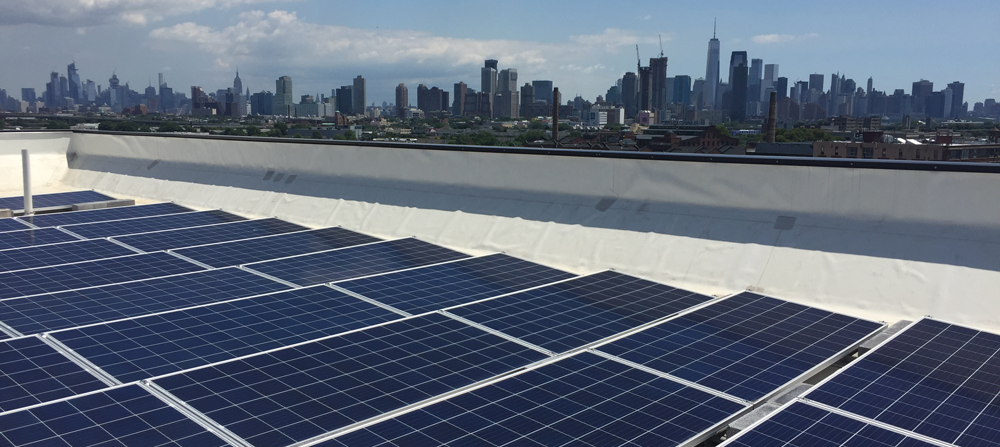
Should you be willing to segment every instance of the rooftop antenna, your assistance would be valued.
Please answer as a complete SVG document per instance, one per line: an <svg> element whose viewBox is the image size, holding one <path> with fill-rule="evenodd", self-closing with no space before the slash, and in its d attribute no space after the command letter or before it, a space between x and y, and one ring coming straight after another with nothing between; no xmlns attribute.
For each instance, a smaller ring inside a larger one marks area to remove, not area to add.
<svg viewBox="0 0 1000 447"><path fill-rule="evenodd" d="M641 71L641 58L639 54L639 50L638 45L636 45L637 59L637 72L640 71Z"/></svg>
<svg viewBox="0 0 1000 447"><path fill-rule="evenodd" d="M717 18L715 18L713 24L713 39L716 39L717 27Z"/></svg>
<svg viewBox="0 0 1000 447"><path fill-rule="evenodd" d="M659 39L659 44L661 52L660 51L660 56L661 58L665 56L664 55L662 44L662 35L658 35Z"/></svg>

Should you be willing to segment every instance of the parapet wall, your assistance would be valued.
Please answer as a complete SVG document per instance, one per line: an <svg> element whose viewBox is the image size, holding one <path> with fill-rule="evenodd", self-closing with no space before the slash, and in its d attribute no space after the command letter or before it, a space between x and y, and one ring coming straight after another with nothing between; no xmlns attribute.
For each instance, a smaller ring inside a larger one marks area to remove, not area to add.
<svg viewBox="0 0 1000 447"><path fill-rule="evenodd" d="M141 136L83 132L71 135L63 184L123 196L172 201L196 207L219 208L252 216L274 216L313 226L336 225L385 237L412 236L471 252L501 251L582 274L609 268L708 293L726 294L750 288L772 295L862 317L891 321L928 315L985 329L1000 330L1000 317L992 295L1000 286L1000 175L986 172L935 171L825 166L821 164L746 164L617 158L613 155L564 156L432 148L401 148L367 145Z"/></svg>

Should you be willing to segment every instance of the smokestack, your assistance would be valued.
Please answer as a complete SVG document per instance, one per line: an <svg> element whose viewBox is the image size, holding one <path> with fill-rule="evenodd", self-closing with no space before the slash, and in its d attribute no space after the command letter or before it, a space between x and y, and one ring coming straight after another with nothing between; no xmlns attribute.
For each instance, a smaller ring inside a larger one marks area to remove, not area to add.
<svg viewBox="0 0 1000 447"><path fill-rule="evenodd" d="M765 141L769 143L774 143L776 138L776 128L777 100L777 96L776 92L771 92L770 97L770 105L767 126L767 131Z"/></svg>
<svg viewBox="0 0 1000 447"><path fill-rule="evenodd" d="M552 115L553 119L553 127L552 134L554 143L558 148L559 132L559 89L554 87L553 92L553 111Z"/></svg>

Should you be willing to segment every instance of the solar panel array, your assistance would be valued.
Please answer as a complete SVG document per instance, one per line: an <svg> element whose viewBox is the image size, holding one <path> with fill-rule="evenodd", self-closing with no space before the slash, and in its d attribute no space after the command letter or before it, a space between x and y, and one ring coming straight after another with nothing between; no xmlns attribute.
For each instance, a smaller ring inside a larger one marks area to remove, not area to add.
<svg viewBox="0 0 1000 447"><path fill-rule="evenodd" d="M412 238L388 241L340 228L310 229L276 219L249 220L220 211L195 212L171 203L37 216L9 222L3 229L31 224L51 228L0 232L0 338L0 412L0 445L100 445L227 445L283 446L306 441L334 445L512 444L529 445L675 445L699 442L751 408L753 399L765 396L832 361L871 334L880 325L752 294L719 299L610 271L581 277L502 254L475 257Z"/></svg>
<svg viewBox="0 0 1000 447"><path fill-rule="evenodd" d="M10 231L14 231L27 229L32 228L19 220L14 218L0 218L0 233Z"/></svg>
<svg viewBox="0 0 1000 447"><path fill-rule="evenodd" d="M78 191L71 192L44 194L32 195L32 204L35 209L51 208L56 207L68 207L75 204L114 200L113 198L93 191ZM9 209L13 211L22 211L24 208L24 197L22 196L0 198L0 209Z"/></svg>
<svg viewBox="0 0 1000 447"><path fill-rule="evenodd" d="M77 212L44 214L18 217L17 219L31 224L40 228L108 221L155 216L179 213L186 213L194 210L172 203L159 203L157 204L141 205L90 210Z"/></svg>
<svg viewBox="0 0 1000 447"><path fill-rule="evenodd" d="M858 427L875 426L892 433L895 439L905 439L894 445L932 445L983 446L1000 444L1000 335L980 331L927 318L910 326L805 394L798 403L775 414L769 420L734 440L737 445L746 445L744 438L752 440L767 436L784 439L792 435L778 436L772 434L781 423L796 428L817 424L831 418L846 420L843 424Z"/></svg>

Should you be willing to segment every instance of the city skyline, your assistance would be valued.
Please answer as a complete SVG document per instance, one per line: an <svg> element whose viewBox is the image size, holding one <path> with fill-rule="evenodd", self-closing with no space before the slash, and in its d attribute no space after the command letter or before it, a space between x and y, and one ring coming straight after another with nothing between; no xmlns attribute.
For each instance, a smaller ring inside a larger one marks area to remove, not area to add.
<svg viewBox="0 0 1000 447"><path fill-rule="evenodd" d="M237 64L244 83L253 92L269 90L277 76L288 75L296 80L296 91L323 93L362 74L368 79L368 103L393 102L397 84L427 84L447 89L457 81L475 85L483 59L497 58L501 66L518 69L521 82L551 78L568 99L579 94L591 100L635 66L635 44L644 62L659 55L658 35L664 35L664 53L670 60L667 76L688 75L694 80L704 77L705 45L711 35L713 17L718 16L722 58L734 51L747 51L751 57L778 64L791 85L813 73L842 73L861 81L873 76L877 90L904 88L918 79L930 79L940 86L960 79L968 85L964 96L971 103L1000 95L984 67L989 62L967 57L992 30L973 30L956 39L947 33L921 30L921 41L865 52L847 51L857 40L855 33L830 31L826 20L796 20L788 22L754 23L760 12L725 1L711 7L685 7L683 24L666 26L663 19L677 14L658 7L626 12L623 21L601 23L597 10L580 14L573 26L554 22L551 30L538 30L539 16L559 17L564 5L536 6L526 19L503 35L493 23L472 27L460 19L474 16L472 12L445 11L432 2L425 7L440 12L449 32L415 19L427 15L404 7L410 16L393 11L353 21L347 27L322 12L331 10L327 4L314 1L282 2L189 0L188 13L122 0L115 11L70 11L55 21L38 12L46 2L0 2L6 13L0 24L0 34L16 44L0 50L0 55L10 62L0 74L0 87L14 92L23 87L42 88L37 79L76 58L81 75L104 85L111 70L136 89L160 71L166 73L173 87L230 85ZM918 18L923 2L910 3L868 38L890 39L898 21ZM137 23L108 24L104 17L121 18L130 13ZM952 46L962 41L961 51L932 52L950 40ZM894 5L877 5L867 13L872 17L891 11ZM975 2L968 9L997 10L996 4ZM808 16L816 7L796 7L796 14ZM854 19L854 28L868 20L885 21L866 16ZM334 37L342 40L351 35L340 49L331 47ZM351 12L357 5L337 5L337 12ZM134 35L136 39L109 39L109 34ZM266 36L283 31L288 38L275 40ZM32 45L42 45L47 51L31 51ZM949 9L940 14L962 17ZM527 3L512 2L514 9ZM368 54L379 48L382 54Z"/></svg>

